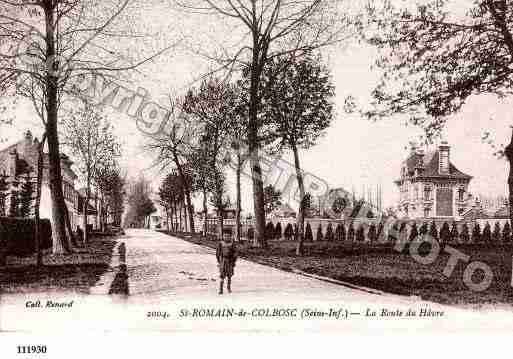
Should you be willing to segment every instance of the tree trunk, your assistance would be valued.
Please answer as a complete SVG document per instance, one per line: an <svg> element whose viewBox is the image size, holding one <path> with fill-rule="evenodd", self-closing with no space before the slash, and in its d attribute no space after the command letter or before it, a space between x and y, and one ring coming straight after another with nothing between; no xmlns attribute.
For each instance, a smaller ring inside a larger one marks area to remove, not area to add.
<svg viewBox="0 0 513 359"><path fill-rule="evenodd" d="M248 120L248 147L251 167L255 223L255 233L253 242L254 246L266 247L265 229L264 191L263 188L262 171L259 159L259 150L258 131L259 127L258 120L258 88L261 72L261 68L260 64L263 59L261 59L261 44L258 43L260 39L253 37L253 49L251 71L250 98Z"/></svg>
<svg viewBox="0 0 513 359"><path fill-rule="evenodd" d="M98 227L98 218L100 211L99 213L98 202L98 192L99 191L95 190L95 195L94 204L96 212L95 217L95 228L97 231Z"/></svg>
<svg viewBox="0 0 513 359"><path fill-rule="evenodd" d="M219 216L219 229L220 235L219 239L222 240L224 235L224 211L222 210L218 210Z"/></svg>
<svg viewBox="0 0 513 359"><path fill-rule="evenodd" d="M174 151L173 154L173 158L178 170L180 177L182 180L183 185L185 194L186 203L189 210L190 212L194 211L191 209L193 208L191 198L190 190L187 181L187 179L183 171L183 169L178 158L176 151ZM191 232L192 234L194 231L194 216L190 215L192 216L189 216L189 224Z"/></svg>
<svg viewBox="0 0 513 359"><path fill-rule="evenodd" d="M58 114L58 89L57 78L54 73L53 68L56 55L54 25L55 21L54 16L54 7L53 2L46 1L44 6L46 29L46 56L48 68L46 72L46 101L47 121L46 128L49 156L49 181L52 206L53 234L53 253L58 254L70 253L71 249L70 239L66 235L65 219L66 213L62 185L61 166L57 124Z"/></svg>
<svg viewBox="0 0 513 359"><path fill-rule="evenodd" d="M182 211L183 205L182 207L182 202L180 202L179 205L179 228L178 232L182 232Z"/></svg>
<svg viewBox="0 0 513 359"><path fill-rule="evenodd" d="M305 190L304 185L303 176L300 165L298 151L296 144L292 141L291 146L293 151L296 174L299 189L300 201L297 219L297 240L296 255L302 256L304 251L304 213L305 211L304 206Z"/></svg>
<svg viewBox="0 0 513 359"><path fill-rule="evenodd" d="M203 228L203 236L206 237L207 235L207 220L208 216L207 207L207 193L206 188L203 188L203 221L204 219Z"/></svg>
<svg viewBox="0 0 513 359"><path fill-rule="evenodd" d="M83 231L84 235L82 241L83 239L83 245L86 246L88 242L89 238L88 229L87 231L88 226L88 222L87 211L89 202L90 194L90 188L91 184L90 175L89 173L87 176L86 190L83 207Z"/></svg>
<svg viewBox="0 0 513 359"><path fill-rule="evenodd" d="M188 206L186 205L184 205L184 232L188 232L189 229L187 225L188 219Z"/></svg>
<svg viewBox="0 0 513 359"><path fill-rule="evenodd" d="M74 246L75 245L77 244L74 238L74 235L73 230L71 226L70 220L69 211L67 207L66 203L64 204L65 214L66 212L65 221L66 229L68 237Z"/></svg>
<svg viewBox="0 0 513 359"><path fill-rule="evenodd" d="M236 202L235 225L235 241L240 243L241 237L241 180L241 169L242 163L240 149L239 147L237 150L237 156L236 179Z"/></svg>
<svg viewBox="0 0 513 359"><path fill-rule="evenodd" d="M173 215L172 224L173 232L175 232L177 231L178 221L178 217L177 206L176 202L173 202Z"/></svg>
<svg viewBox="0 0 513 359"><path fill-rule="evenodd" d="M38 148L37 171L36 190L36 194L34 210L35 222L35 240L36 262L36 266L41 267L43 264L43 260L41 244L41 234L40 211L40 207L42 191L43 169L43 154L44 144L46 140L46 133L44 133Z"/></svg>
<svg viewBox="0 0 513 359"><path fill-rule="evenodd" d="M510 143L505 149L505 154L507 159L509 163L509 171L508 182L509 198L508 202L509 208L509 213L510 225L513 229L513 133L512 136Z"/></svg>
<svg viewBox="0 0 513 359"><path fill-rule="evenodd" d="M84 234L82 239L83 243L84 247L88 241L87 227L88 223L87 218L87 202L85 198L84 197L83 212L83 232Z"/></svg>

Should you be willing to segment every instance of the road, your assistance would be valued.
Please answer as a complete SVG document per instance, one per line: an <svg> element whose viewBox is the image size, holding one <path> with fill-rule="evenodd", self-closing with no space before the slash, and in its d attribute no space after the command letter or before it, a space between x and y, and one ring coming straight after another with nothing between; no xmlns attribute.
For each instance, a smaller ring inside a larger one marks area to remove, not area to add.
<svg viewBox="0 0 513 359"><path fill-rule="evenodd" d="M48 330L48 326L57 331L72 329L92 330L211 331L340 331L426 330L431 331L469 329L485 330L500 327L513 327L511 310L497 310L493 312L471 311L425 302L415 298L359 290L283 271L240 259L236 266L232 294L218 295L217 269L214 250L189 243L180 239L148 230L128 230L126 236L120 237L112 264L113 270L106 273L87 296L49 294L43 298L24 294L0 301L0 330ZM75 300L73 309L57 311L26 310L24 302L35 299L61 301ZM213 318L208 315L220 309L228 309L248 313L240 316ZM428 309L445 313L440 317L418 317L419 311ZM277 311L295 313L294 317L279 317L271 315ZM406 317L408 310L416 311L417 317ZM331 311L339 315L338 319L332 316L320 315ZM401 317L393 317L397 312L402 312ZM376 312L376 317L365 315ZM385 310L390 315L382 316Z"/></svg>

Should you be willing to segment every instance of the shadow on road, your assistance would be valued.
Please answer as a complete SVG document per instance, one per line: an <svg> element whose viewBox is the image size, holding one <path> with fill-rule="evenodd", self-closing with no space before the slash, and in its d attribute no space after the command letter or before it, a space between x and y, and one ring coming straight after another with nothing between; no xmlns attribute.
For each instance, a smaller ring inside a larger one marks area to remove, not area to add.
<svg viewBox="0 0 513 359"><path fill-rule="evenodd" d="M129 294L129 289L127 269L126 260L126 246L124 242L119 245L118 252L120 260L119 270L114 279L109 290L109 294L119 295L123 295L128 296Z"/></svg>

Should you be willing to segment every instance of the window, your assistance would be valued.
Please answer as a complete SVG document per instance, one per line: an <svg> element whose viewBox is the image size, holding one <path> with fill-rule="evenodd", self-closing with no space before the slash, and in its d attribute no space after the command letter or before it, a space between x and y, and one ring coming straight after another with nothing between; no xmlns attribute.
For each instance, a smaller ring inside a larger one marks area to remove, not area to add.
<svg viewBox="0 0 513 359"><path fill-rule="evenodd" d="M425 218L429 218L430 216L430 210L429 208L425 208L424 211L424 216Z"/></svg>
<svg viewBox="0 0 513 359"><path fill-rule="evenodd" d="M432 192L431 187L427 186L424 189L424 200L431 200L432 198L431 194Z"/></svg>
<svg viewBox="0 0 513 359"><path fill-rule="evenodd" d="M464 199L465 189L461 187L461 188L458 189L458 200L460 201L464 201Z"/></svg>
<svg viewBox="0 0 513 359"><path fill-rule="evenodd" d="M419 199L419 188L418 184L416 185L415 186L415 199Z"/></svg>

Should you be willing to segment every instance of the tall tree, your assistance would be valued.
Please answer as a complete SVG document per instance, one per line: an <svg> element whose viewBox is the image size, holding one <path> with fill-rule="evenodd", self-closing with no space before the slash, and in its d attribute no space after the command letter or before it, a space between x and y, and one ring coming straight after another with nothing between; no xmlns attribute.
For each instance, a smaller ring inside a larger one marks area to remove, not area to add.
<svg viewBox="0 0 513 359"><path fill-rule="evenodd" d="M307 149L314 145L320 136L324 134L331 123L334 115L333 108L334 87L331 82L330 74L317 58L307 57L299 59L291 56L289 57L277 58L269 62L264 70L263 97L266 105L261 109L270 120L268 125L272 134L271 140L276 151L291 150L293 154L300 199L297 219L298 235L297 254L302 256L303 250L304 216L305 209L303 200L306 193L299 155L299 148Z"/></svg>
<svg viewBox="0 0 513 359"><path fill-rule="evenodd" d="M382 80L372 93L374 99L371 109L363 111L366 116L375 120L397 114L409 114L411 123L424 127L428 141L439 134L451 115L459 111L471 95L492 94L501 98L512 94L511 87L513 79L513 4L505 0L477 0L466 3L467 7L457 13L449 1L431 0L415 6L394 6L393 2L372 0L368 7L368 23L362 29L363 36L380 50L380 55L375 65L382 71ZM510 165L508 181L509 189L509 203L513 203L513 141L504 151L500 150L496 154L506 156ZM513 219L513 212L510 205L510 220Z"/></svg>
<svg viewBox="0 0 513 359"><path fill-rule="evenodd" d="M144 227L146 225L148 216L156 211L156 209L151 198L151 187L149 182L145 178L141 177L134 182L129 186L128 201L133 218L130 219L134 221L141 227Z"/></svg>
<svg viewBox="0 0 513 359"><path fill-rule="evenodd" d="M222 17L224 22L233 25L233 31L225 37L233 41L218 52L226 55L208 57L213 58L220 64L219 70L230 71L242 67L247 71L249 82L248 97L249 101L247 130L246 135L252 174L253 198L255 218L256 242L263 244L265 229L265 218L262 170L259 157L262 145L259 140L259 132L262 126L262 119L259 115L259 108L261 104L261 85L264 68L268 61L285 54L292 54L298 58L305 53L341 40L343 34L346 34L346 16L340 12L342 1L324 0L307 0L303 1L281 0L274 1L262 0L252 0L247 2L226 0L190 0L181 2L183 7L197 13Z"/></svg>
<svg viewBox="0 0 513 359"><path fill-rule="evenodd" d="M202 133L198 149L193 157L192 170L196 168L203 193L203 210L206 211L206 192L210 191L215 197L220 197L215 202L222 208L221 197L225 190L225 179L222 170L224 164L220 154L222 149L228 147L233 136L234 129L240 128L239 106L237 88L233 85L216 78L212 78L202 83L199 89L194 89L189 90L183 102L182 107L186 114L194 117L202 127Z"/></svg>
<svg viewBox="0 0 513 359"><path fill-rule="evenodd" d="M92 188L93 181L100 176L109 174L98 173L100 169L114 164L114 160L121 155L119 143L113 133L113 129L107 119L102 116L102 114L89 103L85 101L77 107L78 108L69 112L65 117L62 124L63 136L63 144L69 148L73 157L78 161L76 162L81 178L85 185L85 192L83 204L83 214L84 244L88 244L88 211Z"/></svg>
<svg viewBox="0 0 513 359"><path fill-rule="evenodd" d="M191 215L188 216L190 232L195 232L194 217L194 211L192 203L193 182L194 178L193 173L188 163L192 153L197 146L195 143L195 138L198 127L197 123L188 120L179 119L181 120L171 122L166 131L152 137L150 143L145 147L156 155L155 164L161 167L161 169L175 168L181 180L186 203L186 209ZM175 103L173 107L177 107Z"/></svg>
<svg viewBox="0 0 513 359"><path fill-rule="evenodd" d="M47 135L49 166L49 179L52 207L53 253L64 253L71 250L70 238L66 234L66 225L69 219L63 193L58 128L58 119L63 97L74 93L70 83L84 74L91 74L103 78L110 78L113 73L134 69L150 59L136 60L128 60L109 45L114 38L133 35L128 28L121 29L120 15L127 9L132 0L109 1L48 0L1 0L0 26L0 89L28 98L42 121Z"/></svg>
<svg viewBox="0 0 513 359"><path fill-rule="evenodd" d="M126 176L123 176L115 158L111 158L111 161L100 161L98 166L94 172L94 184L97 190L96 195L96 200L100 200L98 206L96 206L99 211L101 229L105 231L106 222L110 214L115 225L120 225L122 218L126 193L125 187L126 183Z"/></svg>

